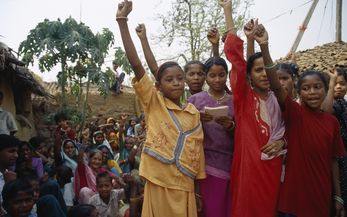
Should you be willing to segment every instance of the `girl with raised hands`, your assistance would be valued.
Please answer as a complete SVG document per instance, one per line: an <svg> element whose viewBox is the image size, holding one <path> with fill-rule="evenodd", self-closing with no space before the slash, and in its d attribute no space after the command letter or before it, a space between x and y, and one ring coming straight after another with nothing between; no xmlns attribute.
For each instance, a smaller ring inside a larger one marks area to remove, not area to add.
<svg viewBox="0 0 347 217"><path fill-rule="evenodd" d="M313 217L323 217L330 216L330 211L332 206L331 199L331 195L334 194L334 204L336 211L336 216L340 217L344 216L343 201L341 197L341 193L339 183L339 170L337 161L337 157L345 155L338 122L334 116L320 110L328 89L328 84L321 72L310 70L301 74L298 80L297 86L301 104L295 102L281 84L276 69L276 64L273 63L268 48L268 33L262 25L255 27L254 36L262 51L266 71L271 87L275 94L281 107L286 128L286 136L288 144L288 153L286 163L286 172L284 181L281 187L279 206L280 216Z"/></svg>
<svg viewBox="0 0 347 217"><path fill-rule="evenodd" d="M282 168L282 150L285 144L283 137L284 135L284 126L281 116L281 111L273 92L269 90L269 82L267 78L261 53L256 53L250 56L247 62L244 58L243 51L243 42L237 35L233 24L232 13L232 5L230 0L226 1L221 1L225 16L228 33L225 41L224 48L227 59L232 63L231 84L233 94L236 126L234 137L234 149L231 173L231 191L232 197L231 216L236 217L273 217L277 216L277 203L280 186L280 180ZM245 25L245 34L248 35L254 30Z"/></svg>
<svg viewBox="0 0 347 217"><path fill-rule="evenodd" d="M119 4L116 16L125 50L130 63L135 74L133 85L138 96L144 108L147 126L147 137L143 149L139 171L141 176L146 180L142 216L147 217L157 216L174 217L193 217L197 216L197 212L194 181L197 179L202 179L206 177L204 155L202 142L203 140L203 132L201 127L199 111L190 103L183 107L180 101L184 88L184 73L180 66L175 62L167 62L161 65L158 69L156 77L156 88L154 83L146 73L139 59L128 29L127 18L132 9L132 2L126 0Z"/></svg>

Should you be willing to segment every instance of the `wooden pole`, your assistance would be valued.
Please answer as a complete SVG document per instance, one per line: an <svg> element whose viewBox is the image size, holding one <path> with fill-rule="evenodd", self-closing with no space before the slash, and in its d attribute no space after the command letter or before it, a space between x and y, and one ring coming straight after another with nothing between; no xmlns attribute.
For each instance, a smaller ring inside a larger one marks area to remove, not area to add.
<svg viewBox="0 0 347 217"><path fill-rule="evenodd" d="M314 0L304 20L302 24L299 28L299 31L297 36L294 42L290 51L294 53L295 52L296 52L298 46L301 40L309 22L313 13L315 9L317 4L318 4L319 0Z"/></svg>
<svg viewBox="0 0 347 217"><path fill-rule="evenodd" d="M341 40L342 24L342 0L336 0L336 42L341 42L342 38Z"/></svg>

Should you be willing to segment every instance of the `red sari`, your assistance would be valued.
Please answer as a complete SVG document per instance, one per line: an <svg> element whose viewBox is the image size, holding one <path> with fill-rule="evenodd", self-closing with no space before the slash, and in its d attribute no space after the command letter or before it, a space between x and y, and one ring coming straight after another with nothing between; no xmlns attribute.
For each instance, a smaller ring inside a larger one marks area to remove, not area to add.
<svg viewBox="0 0 347 217"><path fill-rule="evenodd" d="M280 185L280 181L282 157L278 157L265 161L261 160L261 147L268 143L271 133L270 125L262 118L261 112L262 106L260 98L251 88L248 83L246 77L246 62L243 55L243 41L233 34L229 34L226 39L224 49L227 59L232 63L231 82L234 100L235 117L236 123L234 146L234 153L231 172L231 182L232 204L231 217L275 217L277 212L277 204Z"/></svg>

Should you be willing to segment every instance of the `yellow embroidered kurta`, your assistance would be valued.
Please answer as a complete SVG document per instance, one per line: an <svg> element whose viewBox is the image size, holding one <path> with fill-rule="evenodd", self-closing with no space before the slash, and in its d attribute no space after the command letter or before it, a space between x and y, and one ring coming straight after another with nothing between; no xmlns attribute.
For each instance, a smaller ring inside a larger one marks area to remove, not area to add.
<svg viewBox="0 0 347 217"><path fill-rule="evenodd" d="M140 164L140 175L150 182L145 188L144 204L142 216L195 216L192 213L196 212L194 192L194 179L202 179L206 177L205 170L205 162L203 148L203 133L200 122L199 112L190 102L183 110L170 100L162 96L160 92L155 89L153 83L147 75L144 75L142 79L133 83L136 92L144 108L147 126L147 137L144 146ZM164 192L170 191L166 198L161 198ZM158 197L162 199L154 201ZM182 201L176 199L182 197ZM156 204L161 201L164 204Z"/></svg>

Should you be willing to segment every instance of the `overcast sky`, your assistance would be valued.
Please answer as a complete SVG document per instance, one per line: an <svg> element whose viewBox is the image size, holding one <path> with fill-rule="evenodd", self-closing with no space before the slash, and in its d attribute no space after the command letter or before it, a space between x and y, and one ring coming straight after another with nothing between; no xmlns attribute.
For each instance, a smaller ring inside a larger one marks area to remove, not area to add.
<svg viewBox="0 0 347 217"><path fill-rule="evenodd" d="M109 28L115 34L116 42L116 46L121 46L121 41L115 19L116 7L120 0L28 0L0 0L0 40L16 51L21 41L25 40L29 31L46 18L53 20L59 18L62 20L70 16L83 22L92 29L94 33L105 27ZM295 8L310 0L255 0L250 12L251 17L259 18L260 22L264 22L265 26L268 30L270 38L270 48L272 56L276 59L287 54L298 32L298 28L302 22L312 2L296 9ZM298 50L304 50L326 43L335 41L335 16L336 0L320 0L298 49ZM138 23L145 23L147 28L147 34L153 37L160 30L161 24L156 18L158 13L165 13L171 6L171 0L133 0L133 11L129 16L129 25L131 30L135 28ZM150 41L153 50L158 59L165 55L161 50L169 50L155 44L154 41ZM38 73L47 81L55 80L55 73L39 73L37 67L31 67L34 71ZM343 22L342 33L342 37L343 41L347 42L347 22ZM342 21L347 21L347 2L344 0ZM134 41L139 52L142 51L134 30L132 31ZM112 54L106 61L111 65ZM175 54L175 49L169 49ZM277 16L286 12L283 16Z"/></svg>

